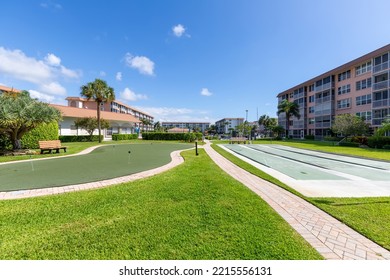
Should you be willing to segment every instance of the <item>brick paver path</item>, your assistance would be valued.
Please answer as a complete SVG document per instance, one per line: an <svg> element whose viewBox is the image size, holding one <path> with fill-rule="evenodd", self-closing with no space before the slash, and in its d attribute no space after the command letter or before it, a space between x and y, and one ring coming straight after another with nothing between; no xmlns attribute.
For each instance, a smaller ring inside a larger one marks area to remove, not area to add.
<svg viewBox="0 0 390 280"><path fill-rule="evenodd" d="M264 200L276 211L307 241L326 259L390 259L390 252L350 228L336 219L306 201L283 189L243 170L226 159L211 148L210 143L207 143L204 147L206 151L215 163L220 166L223 170L237 180L241 182L257 194Z"/></svg>

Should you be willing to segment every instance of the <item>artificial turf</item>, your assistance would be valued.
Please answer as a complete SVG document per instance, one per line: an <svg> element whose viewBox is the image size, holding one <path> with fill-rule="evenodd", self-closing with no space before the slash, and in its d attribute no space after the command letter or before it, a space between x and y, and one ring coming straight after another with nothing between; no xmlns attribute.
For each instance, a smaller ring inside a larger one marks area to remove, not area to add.
<svg viewBox="0 0 390 280"><path fill-rule="evenodd" d="M107 179L128 175L155 168L171 162L170 154L172 151L186 149L194 146L190 144L168 143L149 143L147 144L120 144L106 145L98 148L88 154L79 156L54 158L36 161L30 160L0 165L0 191L8 191L41 188L54 187L92 182Z"/></svg>

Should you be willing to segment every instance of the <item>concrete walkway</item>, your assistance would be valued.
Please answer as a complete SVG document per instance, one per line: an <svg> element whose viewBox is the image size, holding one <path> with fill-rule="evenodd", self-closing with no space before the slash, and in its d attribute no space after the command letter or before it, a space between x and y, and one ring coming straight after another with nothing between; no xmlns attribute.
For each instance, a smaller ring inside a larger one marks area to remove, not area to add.
<svg viewBox="0 0 390 280"><path fill-rule="evenodd" d="M208 142L204 147L206 151L213 161L223 169L228 174L245 185L263 199L297 231L308 242L326 259L336 260L337 259L358 259L381 260L390 259L390 252L376 244L316 207L291 193L256 176L251 174L235 165L213 150Z"/></svg>

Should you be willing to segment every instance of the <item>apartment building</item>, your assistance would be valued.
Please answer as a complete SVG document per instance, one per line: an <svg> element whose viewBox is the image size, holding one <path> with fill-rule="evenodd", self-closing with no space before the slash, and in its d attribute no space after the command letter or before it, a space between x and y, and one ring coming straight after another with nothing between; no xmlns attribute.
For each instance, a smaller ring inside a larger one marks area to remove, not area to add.
<svg viewBox="0 0 390 280"><path fill-rule="evenodd" d="M335 116L348 113L364 118L373 130L380 126L386 116L390 115L390 106L389 91L390 87L389 80L390 69L389 64L390 44L385 46L313 78L278 94L278 105L284 100L299 103L301 118L292 117L288 126L290 137L297 138L302 138L306 135L315 135L316 139L321 139L326 136L331 134L331 129ZM279 116L278 123L286 129L286 117L283 112Z"/></svg>
<svg viewBox="0 0 390 280"><path fill-rule="evenodd" d="M101 107L101 112L109 112L121 114L129 114L135 117L141 121L138 128L142 131L151 131L155 128L153 128L154 117L147 113L141 111L135 108L116 100L109 102L102 102ZM97 104L93 99L89 100L85 98L77 97L67 97L66 99L68 102L68 106L72 107L96 110Z"/></svg>
<svg viewBox="0 0 390 280"><path fill-rule="evenodd" d="M235 130L237 126L243 123L244 123L244 118L225 118L220 120L215 123L216 129L218 134L231 134L233 130Z"/></svg>
<svg viewBox="0 0 390 280"><path fill-rule="evenodd" d="M208 122L163 122L162 121L161 126L168 129L177 128L183 129L188 131L192 131L195 129L196 129L203 133L210 127L210 123Z"/></svg>

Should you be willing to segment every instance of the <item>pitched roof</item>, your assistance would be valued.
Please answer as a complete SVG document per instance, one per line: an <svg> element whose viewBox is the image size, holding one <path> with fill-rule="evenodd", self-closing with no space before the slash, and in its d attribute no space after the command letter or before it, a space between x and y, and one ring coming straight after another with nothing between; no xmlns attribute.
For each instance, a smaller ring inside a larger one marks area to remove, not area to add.
<svg viewBox="0 0 390 280"><path fill-rule="evenodd" d="M96 117L96 110L80 108L66 106L53 104L49 105L61 111L63 117L69 117L84 118L89 117ZM101 118L102 118L109 121L123 121L136 123L140 123L141 121L135 117L129 114L123 114L104 111L101 111Z"/></svg>
<svg viewBox="0 0 390 280"><path fill-rule="evenodd" d="M173 133L185 133L189 132L189 129L187 128L180 128L176 127L171 129L170 129L166 132Z"/></svg>
<svg viewBox="0 0 390 280"><path fill-rule="evenodd" d="M0 85L0 91L11 92L11 91L16 92L20 92L22 91L14 88L10 88L5 86Z"/></svg>

